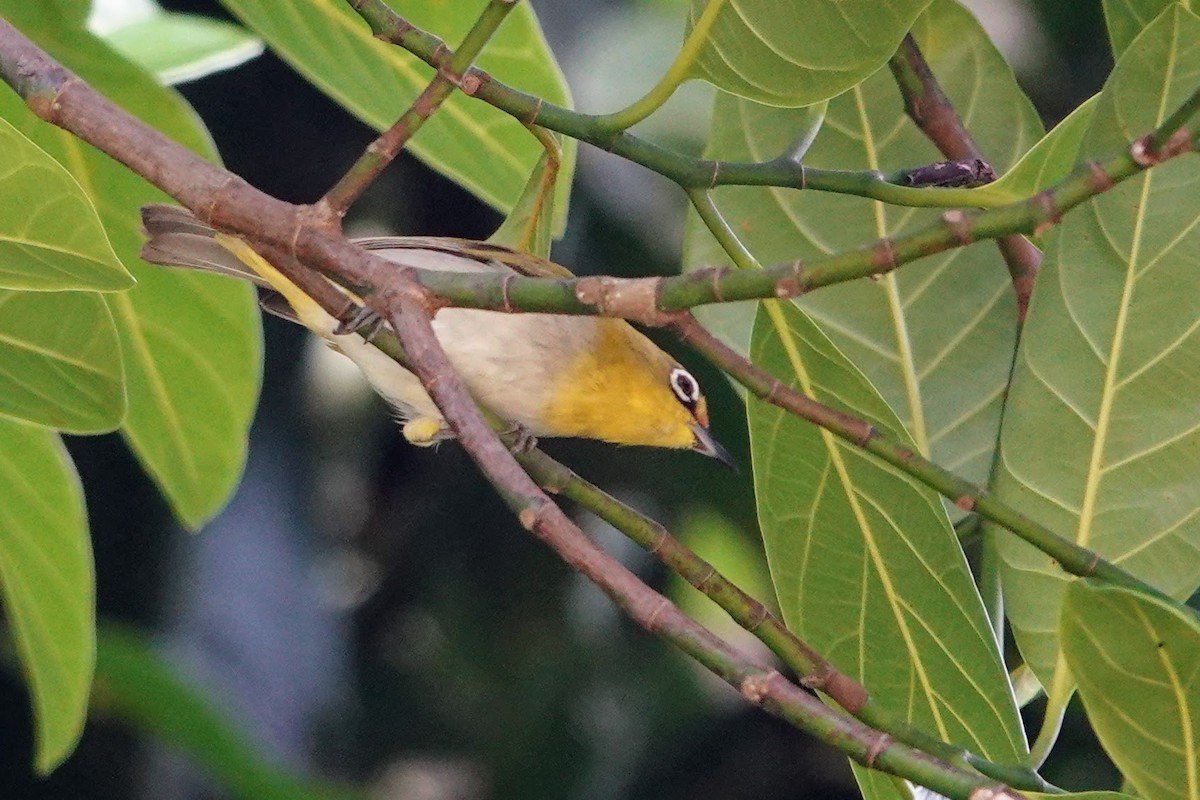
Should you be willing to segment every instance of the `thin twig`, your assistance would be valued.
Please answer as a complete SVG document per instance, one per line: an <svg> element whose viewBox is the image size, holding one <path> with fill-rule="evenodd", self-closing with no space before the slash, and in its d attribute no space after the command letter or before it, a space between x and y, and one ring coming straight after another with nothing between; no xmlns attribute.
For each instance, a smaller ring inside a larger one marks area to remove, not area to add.
<svg viewBox="0 0 1200 800"><path fill-rule="evenodd" d="M411 105L392 126L373 142L340 180L327 192L322 202L341 218L348 208L393 160L427 120L459 86L468 96L478 87L477 79L466 75L474 61L511 10L515 7L516 0L490 0L460 45L444 66L439 66L434 77Z"/></svg>
<svg viewBox="0 0 1200 800"><path fill-rule="evenodd" d="M508 86L481 69L470 68L463 77L478 83L474 96L526 124L536 124L607 151L659 173L685 188L707 188L719 185L764 185L858 195L894 204L941 208L964 206L972 202L966 190L912 188L905 181L912 168L903 168L884 174L871 171L830 170L801 166L788 154L758 163L723 162L692 157L650 142L626 131L614 131L611 116L579 113ZM439 68L453 56L442 39L421 30L396 13L382 0L345 0L369 25L376 38L396 44L431 66Z"/></svg>

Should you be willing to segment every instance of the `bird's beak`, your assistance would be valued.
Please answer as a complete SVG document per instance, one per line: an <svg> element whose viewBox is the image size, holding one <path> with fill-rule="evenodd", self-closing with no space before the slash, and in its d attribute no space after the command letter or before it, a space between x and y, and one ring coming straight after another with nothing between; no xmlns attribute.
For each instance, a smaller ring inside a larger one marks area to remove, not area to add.
<svg viewBox="0 0 1200 800"><path fill-rule="evenodd" d="M714 439L709 430L697 422L691 424L694 437L693 450L718 460L731 469L737 470L736 462L726 448Z"/></svg>

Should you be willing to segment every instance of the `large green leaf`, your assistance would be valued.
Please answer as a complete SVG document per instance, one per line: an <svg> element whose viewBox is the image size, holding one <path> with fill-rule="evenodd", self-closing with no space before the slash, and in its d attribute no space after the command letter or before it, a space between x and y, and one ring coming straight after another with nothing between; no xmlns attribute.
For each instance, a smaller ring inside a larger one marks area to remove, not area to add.
<svg viewBox="0 0 1200 800"><path fill-rule="evenodd" d="M1018 762L1023 751L1023 737L1013 697L971 573L938 497L915 479L881 463L854 445L759 400L749 401L748 413L758 514L779 603L788 626L847 673L863 682L882 705L939 737L1003 762ZM822 402L863 415L879 429L907 441L899 420L866 379L794 305L779 305L787 321L781 336L763 308L755 322L752 358L788 385ZM856 771L868 797L901 797L892 779L862 769Z"/></svg>
<svg viewBox="0 0 1200 800"><path fill-rule="evenodd" d="M1108 33L1114 56L1119 59L1129 45L1141 32L1146 27L1170 6L1178 4L1195 12L1200 11L1200 6L1193 0L1104 0L1103 5Z"/></svg>
<svg viewBox="0 0 1200 800"><path fill-rule="evenodd" d="M88 292L35 292L0 290L0 414L75 433L95 433L113 430L122 423L126 405L118 340L113 320L101 295Z"/></svg>
<svg viewBox="0 0 1200 800"><path fill-rule="evenodd" d="M72 464L56 434L43 428L0 419L0 536L0 584L5 610L30 689L35 719L36 767L42 773L48 772L64 759L75 746L84 725L95 656L94 572L82 492Z"/></svg>
<svg viewBox="0 0 1200 800"><path fill-rule="evenodd" d="M0 288L43 290L85 289L107 291L129 288L134 281L113 252L93 205L76 180L56 161L6 121L0 118L0 194L5 200L0 206Z"/></svg>
<svg viewBox="0 0 1200 800"><path fill-rule="evenodd" d="M1195 203L1200 190L1200 159L1175 159L1124 183L1071 214L1051 234L1019 352L1001 436L1001 452L994 487L998 496L1056 531L1097 552L1176 597L1185 598L1200 585L1200 389L1200 233ZM1200 85L1200 20L1179 6L1163 15L1127 50L1102 93L1082 150L1085 158L1112 152L1151 129ZM998 543L1008 613L1022 655L1045 685L1057 661L1059 608L1067 578L1051 558L1012 536L1002 535Z"/></svg>
<svg viewBox="0 0 1200 800"><path fill-rule="evenodd" d="M1113 761L1145 800L1196 800L1200 795L1200 623L1193 612L1135 591L1078 580L1066 590L1062 609L1061 632L1063 651L1094 730Z"/></svg>
<svg viewBox="0 0 1200 800"><path fill-rule="evenodd" d="M209 74L234 67L261 54L264 48L262 41L239 26L204 16L165 11L152 0L134 0L121 3L106 3L96 9L88 20L88 27L127 58L155 75L160 82L169 85L197 79Z"/></svg>
<svg viewBox="0 0 1200 800"><path fill-rule="evenodd" d="M1015 305L1008 273L994 245L986 243L925 259L875 281L862 280L813 292L800 303L831 339L867 375L911 432L921 453L976 481L987 480L1015 336ZM1041 133L1035 112L1014 82L1012 74L971 15L950 0L938 0L916 21L913 31L933 69L986 156L1002 171L1031 146ZM716 201L739 236L763 262L781 262L839 252L935 219L938 211L895 207L859 198L796 190L731 187L717 190ZM804 159L805 164L825 168L890 170L940 159L937 152L904 116L891 73L886 69L829 103L824 124ZM799 131L808 129L804 112L772 109L724 95L718 100L709 157L760 160L784 152ZM727 342L744 352L748 344L753 303L700 308L700 319L723 333ZM729 262L693 215L689 222L685 259L688 268Z"/></svg>
<svg viewBox="0 0 1200 800"><path fill-rule="evenodd" d="M765 104L787 107L804 106L836 96L863 80L886 62L929 0L843 0L834 4L825 0L691 0L688 19L689 33L707 11L717 16L690 71L691 77L705 79L727 92Z"/></svg>
<svg viewBox="0 0 1200 800"><path fill-rule="evenodd" d="M246 434L257 399L261 368L260 319L250 287L214 276L171 271L145 265L137 257L141 242L139 206L168 199L150 185L96 150L34 118L11 92L0 94L0 113L70 170L95 202L116 251L139 282L128 292L107 296L120 334L129 406L122 432L185 524L198 525L223 506L241 476L245 458ZM120 58L99 40L81 29L64 29L43 4L29 4L19 0L0 0L0 12L108 97L186 146L215 158L210 143L190 108L174 93L157 85L151 76Z"/></svg>
<svg viewBox="0 0 1200 800"><path fill-rule="evenodd" d="M223 4L311 82L376 130L389 128L432 78L434 71L400 48L374 39L368 27L343 0L222 0ZM488 105L455 92L408 145L414 154L503 212L510 211L542 149L521 123ZM479 66L509 84L562 106L569 103L568 89L528 3L518 4L479 59ZM483 0L448 2L436 0L410 0L398 8L409 22L443 38L451 48L457 45L484 6ZM574 160L573 140L564 142L556 225L562 231Z"/></svg>

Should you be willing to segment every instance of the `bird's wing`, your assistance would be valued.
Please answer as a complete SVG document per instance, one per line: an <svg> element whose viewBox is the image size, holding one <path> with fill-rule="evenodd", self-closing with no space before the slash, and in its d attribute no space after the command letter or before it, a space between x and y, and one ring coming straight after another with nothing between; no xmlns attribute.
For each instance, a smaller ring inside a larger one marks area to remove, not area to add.
<svg viewBox="0 0 1200 800"><path fill-rule="evenodd" d="M444 237L394 237L384 236L355 239L355 243L367 250L376 251L398 251L390 258L404 262L404 251L423 251L431 253L439 253L475 262L490 270L501 270L508 269L525 276L552 278L571 278L575 276L567 269L556 263L500 245L486 242ZM427 263L413 262L414 267L455 271L454 263L444 259L440 265L436 259ZM470 271L460 264L458 271Z"/></svg>

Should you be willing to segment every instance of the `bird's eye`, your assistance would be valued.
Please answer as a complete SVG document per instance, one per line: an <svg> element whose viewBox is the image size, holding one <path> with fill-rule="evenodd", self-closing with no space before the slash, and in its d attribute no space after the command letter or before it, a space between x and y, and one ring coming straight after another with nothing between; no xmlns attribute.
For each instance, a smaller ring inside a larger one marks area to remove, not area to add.
<svg viewBox="0 0 1200 800"><path fill-rule="evenodd" d="M680 367L676 367L671 371L669 380L671 388L681 403L690 408L694 407L700 398L700 390L697 382L687 371Z"/></svg>

